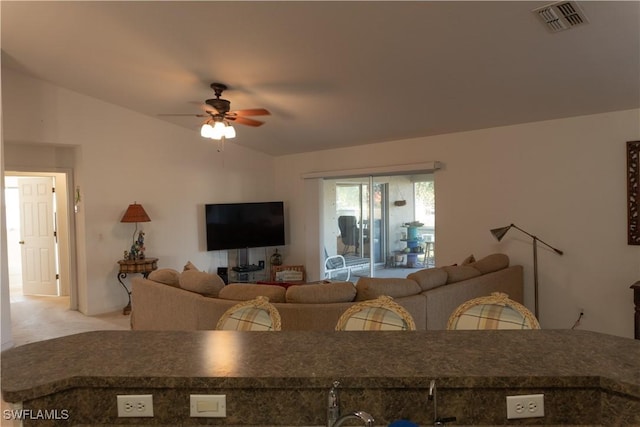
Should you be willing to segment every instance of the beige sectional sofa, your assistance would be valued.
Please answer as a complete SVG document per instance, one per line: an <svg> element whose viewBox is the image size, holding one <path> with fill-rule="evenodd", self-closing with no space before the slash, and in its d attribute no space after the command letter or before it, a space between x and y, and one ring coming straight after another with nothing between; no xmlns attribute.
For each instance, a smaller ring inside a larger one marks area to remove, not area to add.
<svg viewBox="0 0 640 427"><path fill-rule="evenodd" d="M267 296L281 314L282 330L333 330L341 314L349 307L357 302L376 298L381 295L390 295L413 316L417 329L444 330L450 315L462 302L497 291L507 293L512 300L523 302L523 266L509 266L509 258L503 254L492 254L480 260L459 265L419 270L403 278L359 278L355 286L350 282L330 282L287 286L260 284L224 284L218 276L192 269L181 273L170 269L155 270L147 279L140 277L134 278L132 284L132 328L138 330L213 330L220 316L230 307L244 300L252 299L259 295Z"/></svg>

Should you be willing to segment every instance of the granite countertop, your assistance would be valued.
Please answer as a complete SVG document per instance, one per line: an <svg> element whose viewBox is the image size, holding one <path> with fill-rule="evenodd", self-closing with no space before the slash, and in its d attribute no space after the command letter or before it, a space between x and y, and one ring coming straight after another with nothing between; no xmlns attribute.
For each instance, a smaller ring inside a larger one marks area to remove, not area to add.
<svg viewBox="0 0 640 427"><path fill-rule="evenodd" d="M24 345L1 353L2 392L5 402L20 402L75 387L234 387L273 388L324 387L336 378L347 379L352 387L424 387L426 381L433 378L443 387L597 387L640 399L640 341L586 331L564 330L533 330L526 331L310 332L289 331L275 332L191 331L95 331Z"/></svg>

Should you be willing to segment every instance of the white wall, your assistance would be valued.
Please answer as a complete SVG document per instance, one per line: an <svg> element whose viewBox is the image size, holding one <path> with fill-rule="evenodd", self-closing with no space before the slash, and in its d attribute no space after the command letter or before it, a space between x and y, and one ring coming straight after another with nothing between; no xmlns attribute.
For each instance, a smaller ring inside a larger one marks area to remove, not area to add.
<svg viewBox="0 0 640 427"><path fill-rule="evenodd" d="M80 312L91 315L120 309L127 303L127 296L117 280L117 261L130 246L135 224L119 223L127 206L135 201L143 205L152 221L138 225L146 234L147 256L159 258L159 266L180 269L189 260L201 269L211 271L227 263L226 252L206 252L204 238L204 203L216 202L273 200L273 158L228 142L224 152L217 152L216 144L201 138L198 133L88 97L3 69L2 74L5 155L3 160L6 171L29 162L29 166L58 167L71 161L73 165L75 185L80 188L82 198L76 218L78 261L78 300Z"/></svg>
<svg viewBox="0 0 640 427"><path fill-rule="evenodd" d="M13 149L2 158L7 170L24 159L14 147L25 148L36 158L45 150L42 161L67 162L66 155L59 159L52 148L62 144L73 151L75 185L80 187L83 200L76 218L80 310L89 315L120 309L126 302L126 296L116 280L116 262L130 245L132 225L118 222L130 202L139 201L153 220L144 225L148 255L160 257L160 266L180 269L188 259L207 271L226 264L226 255L204 251L203 203L221 201L286 200L288 219L288 245L284 251L286 263L304 263L310 258L321 260L319 200L309 205L304 195L320 183L301 180L301 174L321 170L339 170L441 160L445 167L435 173L438 245L437 264L442 265L459 262L471 253L478 257L499 251L509 254L513 263L525 265L526 304L533 308L531 241L512 230L500 244L494 241L487 230L513 222L566 252L563 257L540 248L540 320L544 328L569 328L582 307L586 312L580 328L629 337L633 334L633 307L630 286L640 275L640 247L626 245L626 141L640 139L640 110L633 110L377 144L274 158L228 143L224 154L194 132L3 69L2 84L4 139ZM306 266L311 278L320 273L316 266ZM3 333L8 311L2 310Z"/></svg>
<svg viewBox="0 0 640 427"><path fill-rule="evenodd" d="M633 305L630 287L640 276L640 247L627 245L626 212L626 141L640 139L640 110L631 110L452 134L280 157L276 159L276 188L289 198L292 211L300 211L305 204L303 173L436 161L443 162L444 167L435 173L437 245L437 265L458 263L471 253L479 258L494 252L508 253L513 264L522 264L525 269L525 303L533 310L532 240L515 230L510 231L500 244L489 233L489 229L514 223L565 252L564 257L539 247L540 319L543 328L564 329L572 326L582 308L586 312L579 328L627 337L633 337ZM289 249L298 262L319 258L313 251L316 246L307 239L292 242ZM290 229L292 236L310 234L304 218L294 215L291 219Z"/></svg>
<svg viewBox="0 0 640 427"><path fill-rule="evenodd" d="M4 185L4 147L2 134L3 126L3 112L1 104L0 106L0 187L3 191L0 191L0 285L0 333L1 341L0 350L4 350L13 346L13 339L11 330L10 313L10 298L9 277L7 257L7 239L5 198ZM0 86L0 94L3 93Z"/></svg>

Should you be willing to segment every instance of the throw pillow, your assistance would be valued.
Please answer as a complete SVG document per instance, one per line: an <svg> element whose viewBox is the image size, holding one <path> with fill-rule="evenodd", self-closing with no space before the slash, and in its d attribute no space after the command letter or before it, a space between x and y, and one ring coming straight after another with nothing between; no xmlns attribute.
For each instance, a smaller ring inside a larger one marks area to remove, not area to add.
<svg viewBox="0 0 640 427"><path fill-rule="evenodd" d="M472 253L471 255L467 257L462 261L461 265L467 265L472 263L476 261L474 256Z"/></svg>
<svg viewBox="0 0 640 427"><path fill-rule="evenodd" d="M509 258L506 254L496 253L487 256L469 265L479 270L483 274L485 274L503 269L509 267Z"/></svg>
<svg viewBox="0 0 640 427"><path fill-rule="evenodd" d="M179 287L179 277L180 273L174 269L168 268L164 268L162 269L158 269L150 273L147 278L150 280L168 285L175 287Z"/></svg>
<svg viewBox="0 0 640 427"><path fill-rule="evenodd" d="M265 296L269 298L269 302L274 303L284 303L286 290L280 286L273 286L261 284L229 284L222 289L218 294L218 298L229 300L244 301L254 299L260 296Z"/></svg>
<svg viewBox="0 0 640 427"><path fill-rule="evenodd" d="M295 285L288 287L285 297L287 303L331 303L352 302L356 295L356 289L351 282L334 282L325 284L315 284Z"/></svg>
<svg viewBox="0 0 640 427"><path fill-rule="evenodd" d="M225 286L224 281L218 275L196 270L188 270L181 273L179 279L179 284L181 288L207 296L211 296L216 297Z"/></svg>
<svg viewBox="0 0 640 427"><path fill-rule="evenodd" d="M184 265L183 271L194 270L198 270L196 266L190 261L189 260L185 266Z"/></svg>
<svg viewBox="0 0 640 427"><path fill-rule="evenodd" d="M400 278L374 278L362 277L358 279L356 286L356 296L355 301L361 301L370 300L385 295L395 298L397 298L420 294L421 290L420 285L413 280Z"/></svg>
<svg viewBox="0 0 640 427"><path fill-rule="evenodd" d="M430 268L428 269L423 269L408 275L407 278L413 280L418 283L422 291L426 291L447 284L448 275L446 271L440 268Z"/></svg>

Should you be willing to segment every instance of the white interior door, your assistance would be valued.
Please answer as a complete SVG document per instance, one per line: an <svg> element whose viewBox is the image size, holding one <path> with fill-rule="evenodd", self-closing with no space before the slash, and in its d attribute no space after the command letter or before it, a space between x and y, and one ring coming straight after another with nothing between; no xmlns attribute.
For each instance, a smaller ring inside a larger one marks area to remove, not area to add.
<svg viewBox="0 0 640 427"><path fill-rule="evenodd" d="M53 181L53 177L30 177L18 179L19 194L21 217L21 235L23 295L58 295L58 277L56 257L56 247Z"/></svg>

